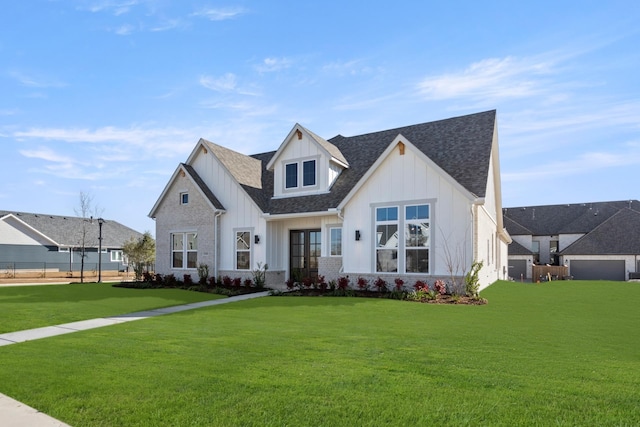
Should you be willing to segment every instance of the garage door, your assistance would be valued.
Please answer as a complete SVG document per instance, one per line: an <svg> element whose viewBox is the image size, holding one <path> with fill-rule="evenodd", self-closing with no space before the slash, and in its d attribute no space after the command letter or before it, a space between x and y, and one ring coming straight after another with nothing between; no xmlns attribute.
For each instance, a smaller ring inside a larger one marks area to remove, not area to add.
<svg viewBox="0 0 640 427"><path fill-rule="evenodd" d="M527 260L508 260L509 270L509 276L516 281L520 281L522 276L526 281L527 275L526 268L527 264Z"/></svg>
<svg viewBox="0 0 640 427"><path fill-rule="evenodd" d="M625 275L625 260L572 260L570 264L570 275L572 275L575 280L611 280L622 281L626 280Z"/></svg>

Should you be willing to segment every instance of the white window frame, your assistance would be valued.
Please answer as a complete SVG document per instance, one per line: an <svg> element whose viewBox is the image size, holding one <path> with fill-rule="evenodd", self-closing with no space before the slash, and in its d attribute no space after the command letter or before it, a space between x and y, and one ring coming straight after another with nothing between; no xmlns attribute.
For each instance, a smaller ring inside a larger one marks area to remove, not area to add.
<svg viewBox="0 0 640 427"><path fill-rule="evenodd" d="M301 161L302 170L301 179L301 183L303 188L312 188L317 186L317 182L318 178L317 173L317 163L318 163L316 159L309 159ZM313 163L313 184L305 184L306 170L305 165Z"/></svg>
<svg viewBox="0 0 640 427"><path fill-rule="evenodd" d="M284 186L285 190L293 190L299 188L300 173L299 172L300 167L299 162L287 162L284 166ZM288 186L288 176L287 171L289 166L295 166L295 185L291 186Z"/></svg>
<svg viewBox="0 0 640 427"><path fill-rule="evenodd" d="M198 259L198 247L197 240L198 234L194 231L188 231L186 232L175 232L170 234L170 263L172 269L187 270L192 270L197 269ZM182 266L176 266L174 262L174 254L181 253L182 255ZM181 248L176 250L174 248L175 238L180 238L182 243ZM195 261L192 266L189 266L189 254L195 254ZM194 243L192 248L189 247L189 243ZM193 236L191 242L189 236Z"/></svg>
<svg viewBox="0 0 640 427"><path fill-rule="evenodd" d="M328 245L329 251L329 256L334 257L342 257L343 237L343 226L330 226L328 235L329 239ZM333 241L334 243L333 234L334 230L339 231L340 233L339 247L339 251L334 252L333 247Z"/></svg>
<svg viewBox="0 0 640 427"><path fill-rule="evenodd" d="M180 192L180 198L179 200L181 205L188 205L189 203L189 192L185 192L187 191L183 192Z"/></svg>
<svg viewBox="0 0 640 427"><path fill-rule="evenodd" d="M374 237L372 244L373 253L372 258L373 266L372 271L375 273L386 273L416 275L430 275L434 271L433 260L433 220L435 199L423 200L396 202L374 204L370 205L372 209L372 234ZM424 224L426 222L428 226L427 246L420 246L418 250L427 250L428 271L424 272L407 272L407 251L414 251L417 247L407 245L405 234L407 226ZM397 225L397 245L394 247L387 247L379 246L380 239L377 231L379 225ZM378 250L396 250L396 258L397 260L396 271L378 270ZM418 218L406 218L407 214L406 209L408 207L426 206L428 210L426 219ZM397 208L397 220L386 220L378 221L377 215L378 209L383 209L385 208Z"/></svg>
<svg viewBox="0 0 640 427"><path fill-rule="evenodd" d="M112 250L110 253L110 261L113 262L123 262L124 256L124 254L122 250Z"/></svg>
<svg viewBox="0 0 640 427"><path fill-rule="evenodd" d="M244 271L251 270L252 266L253 254L253 242L254 230L250 228L239 228L233 230L234 234L234 264L235 270ZM248 257L248 262L246 268L239 268L238 257L241 253ZM246 246L246 248L239 247L240 242L239 239L239 234L247 234L249 238L241 240Z"/></svg>

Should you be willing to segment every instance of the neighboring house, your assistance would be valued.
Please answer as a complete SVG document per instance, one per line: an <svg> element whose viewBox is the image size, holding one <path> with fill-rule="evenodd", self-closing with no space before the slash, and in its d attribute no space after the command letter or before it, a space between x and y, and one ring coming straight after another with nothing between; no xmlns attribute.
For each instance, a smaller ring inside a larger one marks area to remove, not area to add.
<svg viewBox="0 0 640 427"><path fill-rule="evenodd" d="M627 200L623 201L504 208L505 225L514 242L509 247L509 275L516 280L525 279L532 279L532 264L564 265L568 266L568 274L575 279L586 279L627 280L630 274L640 272L640 200Z"/></svg>
<svg viewBox="0 0 640 427"><path fill-rule="evenodd" d="M296 280L323 275L327 281L348 275L354 285L359 276L374 280L380 276L393 286L395 278L402 278L409 287L419 280L449 279L454 274L459 280L469 269L474 260L484 262L480 277L482 288L506 276L508 235L503 227L496 111L481 113L350 137L339 135L327 141L296 123L276 151L248 156L202 139L198 141L186 162L179 165L148 215L156 220L156 271L163 274L195 275L198 264L207 264L212 275L248 278L259 264L268 264L267 284L274 286L281 285L289 278Z"/></svg>
<svg viewBox="0 0 640 427"><path fill-rule="evenodd" d="M16 270L34 270L52 272L60 272L79 271L81 267L81 250L84 240L85 252L85 270L98 269L99 225L97 219L85 219L77 217L7 211L0 211L0 269L9 273ZM102 226L102 242L101 267L103 271L118 271L125 267L122 249L124 242L132 238L139 239L142 234L115 221L105 220Z"/></svg>

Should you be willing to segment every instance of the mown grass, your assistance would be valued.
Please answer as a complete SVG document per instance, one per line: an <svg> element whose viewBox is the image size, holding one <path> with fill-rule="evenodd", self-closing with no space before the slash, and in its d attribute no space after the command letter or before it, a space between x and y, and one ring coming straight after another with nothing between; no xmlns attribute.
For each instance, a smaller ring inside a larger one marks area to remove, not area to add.
<svg viewBox="0 0 640 427"><path fill-rule="evenodd" d="M113 315L125 314L138 311L165 307L219 298L218 295L185 291L176 289L161 289L143 290L118 288L106 283L86 283L81 284L30 286L0 286L0 333L11 332Z"/></svg>
<svg viewBox="0 0 640 427"><path fill-rule="evenodd" d="M637 308L640 302L640 288L637 284L575 281L539 285L499 282L482 293L490 302L484 306L429 305L390 300L318 297L270 297L192 311L0 348L0 391L75 426L146 426L169 425L191 426L230 425L263 426L303 425L307 426L456 425L640 425L640 319Z"/></svg>

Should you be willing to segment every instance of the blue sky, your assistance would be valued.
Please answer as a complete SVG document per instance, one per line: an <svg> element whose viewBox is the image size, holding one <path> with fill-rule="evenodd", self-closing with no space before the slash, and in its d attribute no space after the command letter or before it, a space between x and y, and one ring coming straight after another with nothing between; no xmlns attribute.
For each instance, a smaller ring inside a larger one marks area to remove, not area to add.
<svg viewBox="0 0 640 427"><path fill-rule="evenodd" d="M493 109L498 113L504 207L514 206L633 199L640 199L640 1L441 1L347 1L297 2L289 1L29 0L4 2L0 19L0 209L74 216L81 192L90 194L104 216L136 229L154 231L154 222L146 216L180 161L184 161L200 137L248 154L275 150L296 122L328 139L338 134L349 136Z"/></svg>

